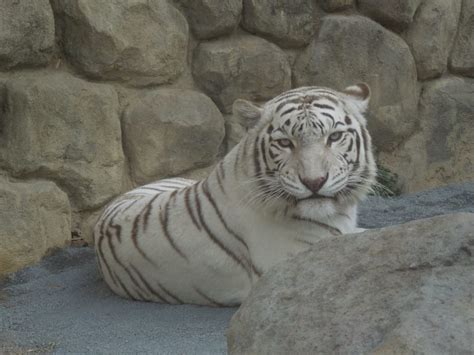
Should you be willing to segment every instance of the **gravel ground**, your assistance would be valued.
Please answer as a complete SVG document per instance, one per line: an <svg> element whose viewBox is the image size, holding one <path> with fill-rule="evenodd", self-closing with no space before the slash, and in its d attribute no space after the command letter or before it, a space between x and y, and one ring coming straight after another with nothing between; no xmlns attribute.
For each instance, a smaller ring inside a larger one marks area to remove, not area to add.
<svg viewBox="0 0 474 355"><path fill-rule="evenodd" d="M232 308L221 309L193 306L174 306L128 301L113 295L101 280L96 269L93 251L89 248L69 248L44 259L41 263L17 273L0 284L0 353L15 352L91 353L98 354L147 353L160 354L224 354L226 350L225 332L229 321L236 309ZM380 227L441 214L460 212L474 212L474 183L456 185L392 199L371 198L363 204L360 213L360 225L366 228Z"/></svg>

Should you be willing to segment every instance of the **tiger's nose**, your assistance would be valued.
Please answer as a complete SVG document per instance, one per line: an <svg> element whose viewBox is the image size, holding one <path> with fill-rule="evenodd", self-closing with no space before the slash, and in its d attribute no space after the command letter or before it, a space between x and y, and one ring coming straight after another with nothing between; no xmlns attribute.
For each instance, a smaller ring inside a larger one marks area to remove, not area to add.
<svg viewBox="0 0 474 355"><path fill-rule="evenodd" d="M325 175L327 176L322 176L315 179L302 178L301 180L302 182L311 192L316 193L320 190L327 180L328 176L328 174Z"/></svg>

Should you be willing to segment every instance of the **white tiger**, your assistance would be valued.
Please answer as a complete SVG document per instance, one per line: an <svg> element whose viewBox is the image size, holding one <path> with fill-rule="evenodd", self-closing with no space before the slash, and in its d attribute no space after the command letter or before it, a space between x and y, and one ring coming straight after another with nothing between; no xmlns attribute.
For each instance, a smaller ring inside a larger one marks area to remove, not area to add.
<svg viewBox="0 0 474 355"><path fill-rule="evenodd" d="M234 149L218 164L209 177L199 182L180 178L163 180L137 188L119 197L107 207L97 223L94 232L99 267L106 282L114 292L121 296L137 300L176 304L184 303L215 306L228 306L240 304L262 273L277 263L307 248L319 239L345 233L357 232L356 222L357 204L370 191L376 175L376 169L364 115L371 92L366 84L357 84L339 92L324 87L304 87L285 92L260 107L241 99L234 103L234 114L253 126Z"/></svg>

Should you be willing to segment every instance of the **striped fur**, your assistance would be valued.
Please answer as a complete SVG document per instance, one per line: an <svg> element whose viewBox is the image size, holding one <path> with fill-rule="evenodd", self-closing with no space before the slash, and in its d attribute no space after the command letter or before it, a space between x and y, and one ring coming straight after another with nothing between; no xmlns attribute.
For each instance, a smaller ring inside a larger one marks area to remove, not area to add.
<svg viewBox="0 0 474 355"><path fill-rule="evenodd" d="M319 239L358 231L356 224L357 203L369 192L375 176L376 168L372 154L370 137L363 114L367 106L369 95L368 87L360 83L341 92L319 87L299 88L282 94L261 107L239 100L234 105L236 115L256 122L239 144L218 164L209 177L201 181L178 178L161 180L135 189L119 197L106 208L97 223L94 232L98 264L104 279L113 291L121 296L136 300L176 304L184 303L217 306L237 305L246 297L252 286L266 270L276 263L306 249Z"/></svg>

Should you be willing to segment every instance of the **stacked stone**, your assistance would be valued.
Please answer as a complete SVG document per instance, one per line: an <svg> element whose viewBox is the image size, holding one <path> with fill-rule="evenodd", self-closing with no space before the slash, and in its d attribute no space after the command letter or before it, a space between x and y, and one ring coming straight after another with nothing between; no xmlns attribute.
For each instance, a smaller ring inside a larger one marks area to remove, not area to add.
<svg viewBox="0 0 474 355"><path fill-rule="evenodd" d="M37 260L50 248L68 244L72 231L90 241L92 224L103 206L115 196L139 184L174 175L193 175L193 171L213 165L218 157L235 145L243 133L243 128L231 118L231 106L234 99L241 98L262 102L290 88L305 85L323 85L339 89L358 81L365 81L371 86L373 95L370 111L370 126L381 162L399 175L406 191L474 178L474 116L474 3L469 0L358 0L188 0L113 0L104 2L83 0L4 0L0 5L0 206L0 215L9 220L0 223L0 250L6 255L15 255L29 248L29 257L14 265L0 254L0 274ZM44 191L49 191L50 198L44 198Z"/></svg>

